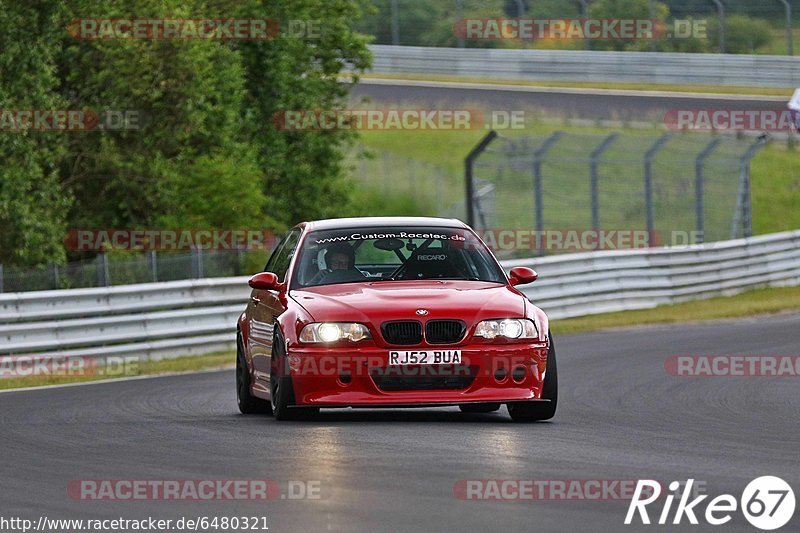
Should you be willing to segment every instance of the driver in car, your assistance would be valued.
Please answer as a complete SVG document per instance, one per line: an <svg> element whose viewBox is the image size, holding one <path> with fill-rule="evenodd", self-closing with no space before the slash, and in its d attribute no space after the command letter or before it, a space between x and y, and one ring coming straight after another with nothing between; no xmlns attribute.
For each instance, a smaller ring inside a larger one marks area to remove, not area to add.
<svg viewBox="0 0 800 533"><path fill-rule="evenodd" d="M338 243L327 247L324 258L327 269L322 270L312 278L310 284L313 285L331 283L340 283L354 281L359 281L365 279L364 274L355 267L355 252L352 246L345 243Z"/></svg>

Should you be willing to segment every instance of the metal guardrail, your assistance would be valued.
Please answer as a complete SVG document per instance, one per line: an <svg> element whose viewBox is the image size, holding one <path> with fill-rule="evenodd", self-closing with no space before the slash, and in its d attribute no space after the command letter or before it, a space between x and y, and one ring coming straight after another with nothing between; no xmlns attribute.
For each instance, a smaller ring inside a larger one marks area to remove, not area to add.
<svg viewBox="0 0 800 533"><path fill-rule="evenodd" d="M244 309L249 293L246 276L135 285L104 288L0 294L0 355L35 354L85 356L132 355L154 359L234 349L236 318ZM533 266L542 278L522 291L554 319L605 312L650 308L659 305L718 295L732 295L755 287L800 285L800 230L684 248L593 252L504 262L504 267Z"/></svg>
<svg viewBox="0 0 800 533"><path fill-rule="evenodd" d="M800 58L787 56L700 54L678 53L573 51L564 50L472 49L377 45L372 45L373 59L372 72L378 74L425 74L540 81L624 82L667 84L695 84L729 86L780 87L800 87Z"/></svg>

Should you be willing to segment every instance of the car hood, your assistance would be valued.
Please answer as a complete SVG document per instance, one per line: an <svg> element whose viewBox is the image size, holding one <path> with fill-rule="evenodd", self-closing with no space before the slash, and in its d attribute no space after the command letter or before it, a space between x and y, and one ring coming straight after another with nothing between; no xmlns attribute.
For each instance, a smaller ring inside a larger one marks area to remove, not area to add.
<svg viewBox="0 0 800 533"><path fill-rule="evenodd" d="M511 287L495 283L475 281L422 280L418 281L389 281L366 283L352 283L314 287L291 291L290 296L309 312L315 321L343 321L370 322L377 325L386 320L453 318L463 320L469 325L483 319L525 316L526 297ZM420 309L428 310L428 314L420 316L416 312Z"/></svg>

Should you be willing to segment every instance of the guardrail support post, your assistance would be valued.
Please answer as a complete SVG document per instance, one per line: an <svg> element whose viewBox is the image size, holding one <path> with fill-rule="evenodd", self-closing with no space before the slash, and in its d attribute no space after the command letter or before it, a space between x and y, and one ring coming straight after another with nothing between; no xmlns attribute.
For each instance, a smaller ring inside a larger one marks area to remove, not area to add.
<svg viewBox="0 0 800 533"><path fill-rule="evenodd" d="M591 201L592 211L592 226L595 231L600 230L599 211L598 168L599 159L602 155L616 140L620 136L617 132L606 137L596 149L591 153L590 160Z"/></svg>
<svg viewBox="0 0 800 533"><path fill-rule="evenodd" d="M158 282L157 256L157 252L154 250L150 250L148 257L150 269L152 274L152 278L153 282Z"/></svg>
<svg viewBox="0 0 800 533"><path fill-rule="evenodd" d="M476 159L484 152L491 142L498 137L498 133L492 130L478 143L468 155L465 160L466 207L466 221L469 226L473 227L475 222L474 213L474 164Z"/></svg>
<svg viewBox="0 0 800 533"><path fill-rule="evenodd" d="M695 162L695 194L696 228L698 241L697 244L705 243L704 230L704 164L707 159L721 142L721 138L716 138L710 142L702 152L698 156Z"/></svg>
<svg viewBox="0 0 800 533"><path fill-rule="evenodd" d="M193 248L191 254L192 270L193 278L198 279L203 277L203 269L202 252L200 248Z"/></svg>
<svg viewBox="0 0 800 533"><path fill-rule="evenodd" d="M105 287L109 286L109 278L108 263L106 255L103 253L99 253L96 258L96 265L98 284L99 287Z"/></svg>
<svg viewBox="0 0 800 533"><path fill-rule="evenodd" d="M565 133L561 131L557 131L545 140L540 147L534 154L533 166L534 174L535 216L535 228L538 233L544 231L543 209L542 186L542 162L547 153L559 139L563 137Z"/></svg>
<svg viewBox="0 0 800 533"><path fill-rule="evenodd" d="M652 180L653 182L652 169L652 164L654 159L657 154L672 137L672 133L667 133L660 137L648 150L645 155L645 192L646 214L646 224L648 233L648 237L652 240L654 231L654 216L653 193Z"/></svg>

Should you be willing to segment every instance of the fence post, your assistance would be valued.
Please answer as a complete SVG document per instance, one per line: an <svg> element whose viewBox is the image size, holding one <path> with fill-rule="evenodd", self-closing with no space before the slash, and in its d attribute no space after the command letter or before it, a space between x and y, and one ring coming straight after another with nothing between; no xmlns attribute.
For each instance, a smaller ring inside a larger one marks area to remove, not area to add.
<svg viewBox="0 0 800 533"><path fill-rule="evenodd" d="M787 47L789 56L793 56L793 41L792 8L790 2L787 0L778 0L785 6L786 18Z"/></svg>
<svg viewBox="0 0 800 533"><path fill-rule="evenodd" d="M697 244L705 243L704 230L704 164L707 159L721 142L722 138L716 138L711 141L697 157L695 163L695 173L696 171L695 187L696 203L695 201L696 221L696 228L698 241Z"/></svg>
<svg viewBox="0 0 800 533"><path fill-rule="evenodd" d="M592 226L595 231L599 230L599 202L598 179L598 161L601 156L616 140L620 135L617 133L612 133L604 139L598 147L591 153L590 160L591 201L592 217Z"/></svg>
<svg viewBox="0 0 800 533"><path fill-rule="evenodd" d="M652 169L653 160L657 154L672 137L672 133L666 133L659 138L655 142L648 150L645 155L645 193L646 215L646 223L648 234L648 238L652 240L654 231L654 216L653 193L652 180L653 182Z"/></svg>
<svg viewBox="0 0 800 533"><path fill-rule="evenodd" d="M458 24L463 20L463 0L455 0L456 6L456 20ZM465 48L465 40L463 35L458 35L458 48Z"/></svg>
<svg viewBox="0 0 800 533"><path fill-rule="evenodd" d="M109 286L109 278L108 263L106 255L107 254L101 253L96 256L96 265L98 284L99 287L105 287Z"/></svg>
<svg viewBox="0 0 800 533"><path fill-rule="evenodd" d="M726 38L725 33L725 7L721 0L712 0L717 7L719 14L719 52L723 55L725 52L725 42Z"/></svg>
<svg viewBox="0 0 800 533"><path fill-rule="evenodd" d="M53 265L52 263L52 271L53 279L52 277L53 285L53 289L58 289L59 287L59 270L58 265L54 263Z"/></svg>
<svg viewBox="0 0 800 533"><path fill-rule="evenodd" d="M577 0L581 6L581 17L586 21L589 17L589 4L588 6L590 0ZM588 38L584 38L584 50L590 50L592 46L591 42Z"/></svg>
<svg viewBox="0 0 800 533"><path fill-rule="evenodd" d="M479 142L467 156L465 160L465 174L466 196L466 222L471 228L474 224L474 208L473 204L474 200L474 162L485 150L489 145L498 135L496 131L492 130Z"/></svg>
<svg viewBox="0 0 800 533"><path fill-rule="evenodd" d="M758 151L768 143L768 136L764 135L751 145L739 161L740 174L739 187L739 191L737 195L737 204L731 231L731 239L737 238L737 231L741 223L742 233L742 237L752 237L752 231L751 200L750 193L750 179L751 161Z"/></svg>
<svg viewBox="0 0 800 533"><path fill-rule="evenodd" d="M540 232L544 230L543 211L542 184L542 173L541 166L544 158L547 153L558 140L566 134L558 130L545 140L537 151L535 151L533 163L534 177L535 211L535 227L536 231Z"/></svg>
<svg viewBox="0 0 800 533"><path fill-rule="evenodd" d="M0 264L0 293L4 293L4 277L3 266L4 265Z"/></svg>
<svg viewBox="0 0 800 533"><path fill-rule="evenodd" d="M396 46L400 45L399 11L397 0L390 0L391 31L392 37L392 44Z"/></svg>
<svg viewBox="0 0 800 533"><path fill-rule="evenodd" d="M389 185L390 179L390 164L389 157L390 157L388 152L384 152L382 156L383 172L383 188L385 197L390 197Z"/></svg>

